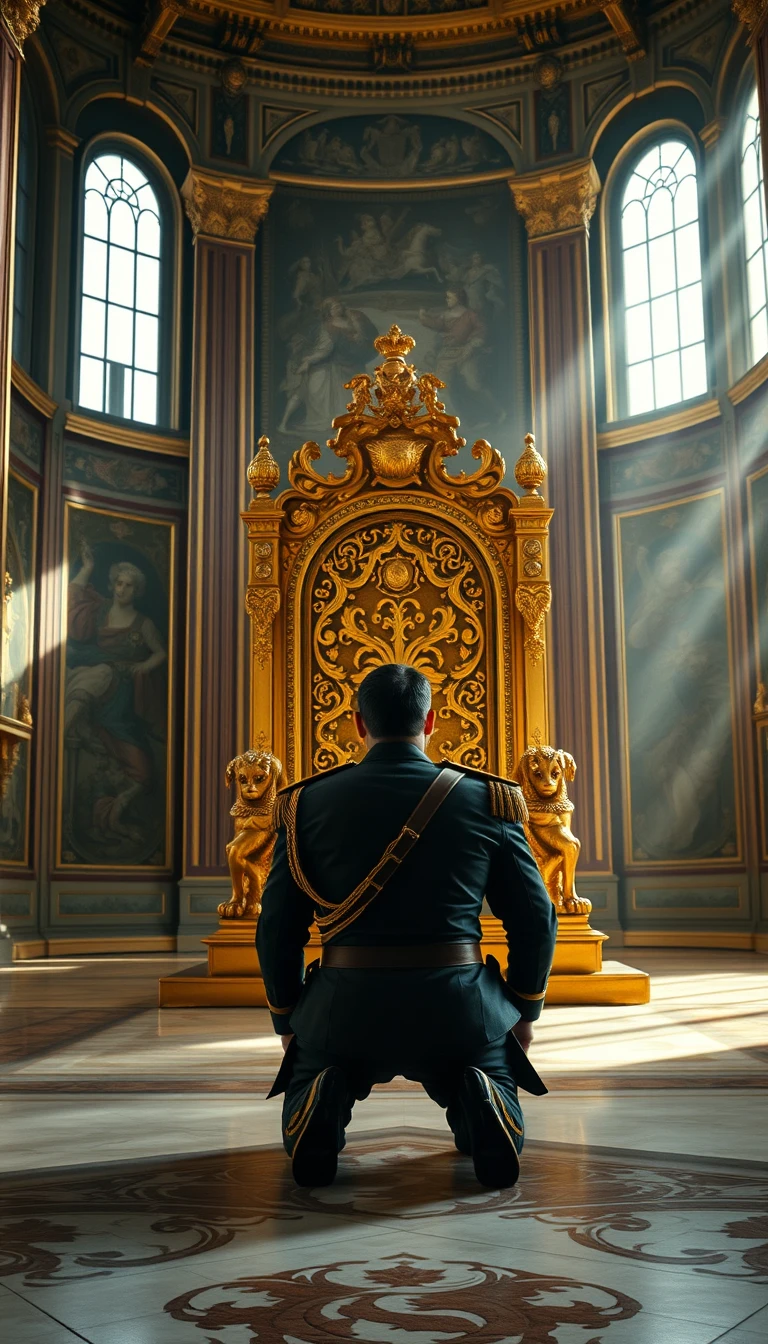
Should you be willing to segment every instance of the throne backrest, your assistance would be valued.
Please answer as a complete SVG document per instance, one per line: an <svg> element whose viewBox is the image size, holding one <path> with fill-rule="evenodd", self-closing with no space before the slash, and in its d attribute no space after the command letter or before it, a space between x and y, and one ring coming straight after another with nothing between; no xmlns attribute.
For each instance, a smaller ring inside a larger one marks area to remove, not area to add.
<svg viewBox="0 0 768 1344"><path fill-rule="evenodd" d="M482 438L471 448L478 470L450 475L444 462L466 445L438 396L444 385L434 374L419 374L407 360L415 342L394 326L374 343L383 358L372 374L359 374L346 385L353 395L345 414L335 418L329 448L347 464L343 475L321 475L314 469L321 452L316 442L304 443L288 465L289 488L272 501L277 469L264 438L248 473L255 495L246 515L252 560L246 602L253 630L252 743L270 744L295 779L352 760L360 750L352 719L356 687L370 669L386 661L411 663L425 673L432 686L438 723L429 754L478 768L509 774L528 741L546 741L546 667L543 622L550 600L546 531L551 514L537 490L546 469L529 435L515 474L527 493L521 498L504 486L505 464L501 454Z"/></svg>

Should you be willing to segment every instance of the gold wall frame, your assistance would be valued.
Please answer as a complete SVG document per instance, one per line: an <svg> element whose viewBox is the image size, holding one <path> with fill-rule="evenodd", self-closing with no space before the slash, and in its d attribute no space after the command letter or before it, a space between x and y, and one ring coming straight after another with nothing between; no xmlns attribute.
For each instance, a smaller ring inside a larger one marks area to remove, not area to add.
<svg viewBox="0 0 768 1344"><path fill-rule="evenodd" d="M515 472L522 496L502 485L507 470L501 454L482 438L471 448L478 470L450 475L445 465L466 443L438 395L444 383L406 362L415 342L396 326L373 342L382 359L372 375L359 374L346 385L352 394L346 413L335 418L328 446L347 465L343 474L322 476L314 468L321 449L310 441L295 452L288 467L289 488L273 498L280 472L263 437L248 473L254 497L242 516L248 536L250 563L246 602L251 634L251 746L276 751L292 780L353 758L358 749L350 725L354 689L366 670L382 661L409 661L422 668L433 684L440 728L432 744L436 757L511 775L527 745L548 741L548 700L545 619L551 603L547 530L552 514L538 490L547 471L530 434Z"/></svg>

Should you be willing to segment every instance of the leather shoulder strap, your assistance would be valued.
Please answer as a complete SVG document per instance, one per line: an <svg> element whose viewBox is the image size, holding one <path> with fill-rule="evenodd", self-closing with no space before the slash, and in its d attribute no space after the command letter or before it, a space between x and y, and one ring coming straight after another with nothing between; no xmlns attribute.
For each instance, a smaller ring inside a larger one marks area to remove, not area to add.
<svg viewBox="0 0 768 1344"><path fill-rule="evenodd" d="M464 776L460 771L445 767L433 780L397 836L387 847L382 857L366 877L345 900L336 905L325 914L315 916L320 931L321 942L325 942L351 925L383 889L420 837L427 825L452 790Z"/></svg>

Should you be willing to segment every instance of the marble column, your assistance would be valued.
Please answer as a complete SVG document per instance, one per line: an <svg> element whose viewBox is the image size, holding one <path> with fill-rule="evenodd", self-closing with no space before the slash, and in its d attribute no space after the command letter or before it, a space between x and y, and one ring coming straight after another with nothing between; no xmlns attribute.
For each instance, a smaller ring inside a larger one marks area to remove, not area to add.
<svg viewBox="0 0 768 1344"><path fill-rule="evenodd" d="M548 464L548 504L555 509L551 530L551 579L553 592L551 622L552 744L571 752L577 763L577 778L570 792L577 806L573 826L581 841L580 891L595 900L597 926L605 909L609 926L616 914L616 884L612 869L604 640L598 505L596 427L588 246L589 225L600 185L594 164L587 160L514 178L510 183L516 207L525 222L529 240L529 303L533 407L537 446Z"/></svg>
<svg viewBox="0 0 768 1344"><path fill-rule="evenodd" d="M181 896L180 947L193 946L215 921L216 905L229 885L224 846L231 837L230 799L223 783L227 761L248 746L249 677L247 619L243 604L248 572L245 540L239 515L247 503L246 469L253 455L255 308L255 238L267 211L272 185L195 168L191 170L181 190L195 240L195 279L186 652L184 833Z"/></svg>

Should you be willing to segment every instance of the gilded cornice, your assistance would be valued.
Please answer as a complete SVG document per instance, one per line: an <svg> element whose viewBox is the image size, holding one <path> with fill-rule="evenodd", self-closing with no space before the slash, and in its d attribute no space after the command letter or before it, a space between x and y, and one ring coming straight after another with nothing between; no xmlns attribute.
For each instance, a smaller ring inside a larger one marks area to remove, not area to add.
<svg viewBox="0 0 768 1344"><path fill-rule="evenodd" d="M274 185L192 167L182 187L182 196L195 236L204 235L239 243L253 243L260 224L266 215Z"/></svg>
<svg viewBox="0 0 768 1344"><path fill-rule="evenodd" d="M575 228L587 229L594 210L601 183L593 161L589 159L555 169L523 175L509 180L516 209L523 217L529 238L538 238Z"/></svg>
<svg viewBox="0 0 768 1344"><path fill-rule="evenodd" d="M16 46L21 51L26 40L38 27L40 20L40 9L45 4L45 0L0 0L0 10Z"/></svg>

